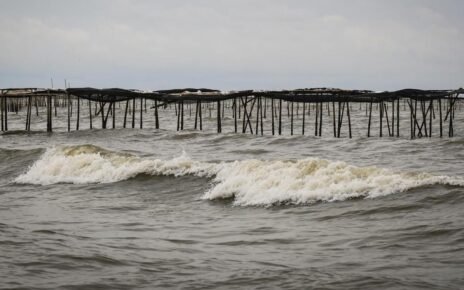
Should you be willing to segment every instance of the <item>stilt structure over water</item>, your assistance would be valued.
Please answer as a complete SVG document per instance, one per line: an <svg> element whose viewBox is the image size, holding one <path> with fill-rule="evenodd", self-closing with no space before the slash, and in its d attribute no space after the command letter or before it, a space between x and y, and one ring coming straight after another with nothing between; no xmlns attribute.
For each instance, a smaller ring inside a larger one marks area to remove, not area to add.
<svg viewBox="0 0 464 290"><path fill-rule="evenodd" d="M353 136L353 109L361 110L365 115L367 123L367 132L361 134L366 136L393 137L408 136L412 138L430 137L434 134L440 137L453 137L455 132L455 114L462 100L463 89L453 90L427 90L407 89L391 92L376 92L365 90L348 90L320 88L274 91L233 91L225 92L209 89L195 89L191 88L145 92L134 90L119 89L71 88L64 90L30 88L0 89L0 98L1 131L8 131L8 115L25 111L25 131L31 131L31 120L45 108L47 132L53 131L53 119L58 117L57 111L64 108L67 113L67 130L81 130L82 109L86 106L89 129L93 129L97 117L101 120L101 129L116 128L116 106L123 111L122 128L144 128L144 114L147 114L147 100L149 103L148 108L152 111L156 130L161 128L160 116L165 111L174 108L178 131L187 128L185 111L188 110L189 119L195 121L187 127L203 131L205 112L209 119L216 119L217 133L223 132L223 121L226 117L233 120L233 132L238 133L264 134L265 130L273 135L282 135L284 129L283 118L290 122L290 134L294 135L297 121L303 135L308 132L308 123L314 123L314 136L323 136L323 123L329 124L333 133L328 134L338 138L342 136L341 131L350 138ZM409 126L405 128L400 126L400 118L409 120ZM372 132L374 121L379 132ZM439 132L434 132L431 128L437 128ZM135 123L138 114L138 124ZM374 110L378 116L374 117Z"/></svg>

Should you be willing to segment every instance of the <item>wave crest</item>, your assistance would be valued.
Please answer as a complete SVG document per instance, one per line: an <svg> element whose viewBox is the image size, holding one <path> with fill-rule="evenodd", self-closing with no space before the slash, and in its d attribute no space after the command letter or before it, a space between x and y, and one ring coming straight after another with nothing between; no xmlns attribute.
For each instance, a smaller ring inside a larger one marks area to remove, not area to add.
<svg viewBox="0 0 464 290"><path fill-rule="evenodd" d="M406 173L378 167L357 167L344 162L313 158L309 158L293 161L251 159L231 162L213 163L194 161L184 151L181 156L167 160L141 158L131 154L114 152L92 145L80 145L78 146L61 146L50 148L23 174L16 178L16 183L23 183L47 185L57 183L107 183L125 180L141 174L172 176L194 175L200 177L213 177L211 187L201 198L208 200L234 198L234 205L251 206L268 206L276 204L306 204L318 201L337 201L360 197L372 198L405 191L422 186L437 184L464 186L464 180L458 177L437 176L426 173Z"/></svg>
<svg viewBox="0 0 464 290"><path fill-rule="evenodd" d="M337 201L360 197L374 198L404 191L417 187L435 184L464 185L463 179L444 176L436 176L426 173L405 173L377 167L358 167L339 161L332 161L314 158L308 158L295 161L271 161L253 160L239 161L229 164L223 164L221 168L217 173L213 181L216 185L203 196L204 199L233 198L236 205L245 205L266 206L276 204L305 204L320 201Z"/></svg>
<svg viewBox="0 0 464 290"><path fill-rule="evenodd" d="M128 153L120 153L108 150L92 145L79 145L77 146L59 146L47 149L45 153L31 166L27 172L16 178L15 182L20 183L24 183L46 185L58 183L73 183L77 184L98 183L108 183L120 181L132 178L140 174L181 176L191 174L203 177L207 177L212 175L209 164L191 160L185 152L180 156L169 160L151 159L144 159Z"/></svg>

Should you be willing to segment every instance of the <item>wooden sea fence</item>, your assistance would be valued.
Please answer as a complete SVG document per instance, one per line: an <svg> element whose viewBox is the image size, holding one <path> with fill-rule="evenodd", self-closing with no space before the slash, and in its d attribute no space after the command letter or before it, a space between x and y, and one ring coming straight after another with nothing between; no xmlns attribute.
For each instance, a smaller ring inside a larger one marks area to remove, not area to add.
<svg viewBox="0 0 464 290"><path fill-rule="evenodd" d="M25 130L30 132L32 120L39 116L39 110L46 115L46 131L53 132L53 119L58 117L58 111L65 108L68 131L82 129L81 122L83 110L87 111L89 129L93 129L95 122L99 122L102 129L116 128L116 107L122 111L122 128L144 128L144 118L153 116L156 130L161 127L160 116L168 111L174 111L176 118L176 129L180 131L189 128L203 131L205 115L209 119L215 119L217 132L223 133L223 121L226 115L233 120L233 132L238 133L262 134L266 131L273 135L282 135L285 128L292 135L296 134L297 121L302 135L314 132L315 136L323 136L323 124L330 125L333 137L339 138L343 136L342 131L351 139L353 135L353 107L365 114L367 125L366 137L378 136L400 137L406 131L410 138L432 137L434 133L441 137L453 137L455 132L456 111L462 103L463 89L453 90L427 90L407 89L391 92L375 92L367 90L346 90L326 88L320 88L274 91L259 91L251 90L223 92L211 89L193 88L154 91L148 92L116 88L106 89L84 88L70 88L63 90L28 88L0 89L0 101L1 131L8 131L8 115L25 111ZM409 125L406 129L400 127L400 118L409 118ZM187 125L186 108L192 124ZM378 128L378 132L372 132L374 122ZM438 133L433 132L432 128L438 128ZM148 110L152 110L154 114L147 114Z"/></svg>

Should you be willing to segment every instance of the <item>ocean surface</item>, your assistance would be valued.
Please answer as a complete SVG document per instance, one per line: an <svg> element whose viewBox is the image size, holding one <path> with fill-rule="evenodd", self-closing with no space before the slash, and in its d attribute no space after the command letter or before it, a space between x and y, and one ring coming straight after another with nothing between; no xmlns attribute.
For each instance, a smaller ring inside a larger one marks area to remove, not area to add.
<svg viewBox="0 0 464 290"><path fill-rule="evenodd" d="M186 130L177 133L174 112L172 107L170 113L162 112L161 129L154 129L152 113L149 109L144 118L144 129L121 129L121 113L117 120L116 129L98 130L98 118L94 119L96 129L89 130L86 115L82 113L81 130L67 133L64 112L54 120L55 133L43 133L45 113L32 119L33 132L24 133L24 115L10 114L10 131L0 135L0 289L332 289L462 289L464 285L464 132L462 114L456 110L455 138L437 138L435 125L433 138L409 139L409 119L403 110L402 138L366 138L364 109L353 115L354 139L346 138L347 128L343 127L344 138L331 138L330 123L324 125L323 137L314 137L313 115L307 119L307 135L301 137L301 126L295 127L295 135L290 137L287 117L284 136L270 136L269 121L265 124L265 135L233 134L232 118L227 114L222 134L215 133L215 121L204 111L204 132L192 130L193 117L186 112Z"/></svg>

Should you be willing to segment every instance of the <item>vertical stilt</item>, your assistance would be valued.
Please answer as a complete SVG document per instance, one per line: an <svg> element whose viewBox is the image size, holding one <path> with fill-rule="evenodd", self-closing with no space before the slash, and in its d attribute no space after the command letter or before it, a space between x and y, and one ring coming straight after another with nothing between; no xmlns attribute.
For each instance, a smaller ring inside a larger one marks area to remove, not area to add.
<svg viewBox="0 0 464 290"><path fill-rule="evenodd" d="M336 102L332 102L332 108L333 114L332 112L333 124L333 131L335 139L337 137L336 120L335 103Z"/></svg>
<svg viewBox="0 0 464 290"><path fill-rule="evenodd" d="M181 112L180 110L181 120L181 128L179 129L184 130L184 101L181 101L180 106Z"/></svg>
<svg viewBox="0 0 464 290"><path fill-rule="evenodd" d="M113 102L112 113L112 128L115 129L116 118L115 114L116 116L116 109L115 102Z"/></svg>
<svg viewBox="0 0 464 290"><path fill-rule="evenodd" d="M449 100L449 112L448 110L449 116L448 115L449 121L449 137L453 137L454 133L453 130L453 114L452 116L453 108L453 104L454 104L450 98Z"/></svg>
<svg viewBox="0 0 464 290"><path fill-rule="evenodd" d="M271 101L271 126L272 134L274 137L275 133L275 120L274 103L274 98L272 98Z"/></svg>
<svg viewBox="0 0 464 290"><path fill-rule="evenodd" d="M135 107L136 103L135 96L132 100L132 106L131 110L132 116L132 128L135 128Z"/></svg>
<svg viewBox="0 0 464 290"><path fill-rule="evenodd" d="M340 138L342 119L341 107L341 103L339 100L338 105L338 119L337 134L337 138Z"/></svg>
<svg viewBox="0 0 464 290"><path fill-rule="evenodd" d="M177 104L176 102L175 108L176 108L177 121L177 125L176 130L179 131L180 129L180 100Z"/></svg>
<svg viewBox="0 0 464 290"><path fill-rule="evenodd" d="M100 106L101 108L100 112L102 121L102 129L106 129L106 124L105 117L104 108L106 104L105 102L100 102Z"/></svg>
<svg viewBox="0 0 464 290"><path fill-rule="evenodd" d="M432 119L433 109L434 111L433 106L433 100L430 101L429 110L429 138L433 137L432 136Z"/></svg>
<svg viewBox="0 0 464 290"><path fill-rule="evenodd" d="M155 128L158 129L159 129L159 123L158 108L158 102L159 101L155 100Z"/></svg>
<svg viewBox="0 0 464 290"><path fill-rule="evenodd" d="M0 90L0 111L1 127L1 131L4 131L4 100L5 98L3 96L3 90Z"/></svg>
<svg viewBox="0 0 464 290"><path fill-rule="evenodd" d="M89 114L89 128L92 129L92 113L91 102L92 101L88 100Z"/></svg>
<svg viewBox="0 0 464 290"><path fill-rule="evenodd" d="M221 123L221 102L219 101L217 101L217 132L220 133L222 132Z"/></svg>
<svg viewBox="0 0 464 290"><path fill-rule="evenodd" d="M70 128L71 124L70 119L71 115L70 114L70 107L71 99L69 93L67 93L67 124L68 132L70 132ZM47 124L48 122L48 107L47 109ZM47 132L48 130L48 124L47 126Z"/></svg>
<svg viewBox="0 0 464 290"><path fill-rule="evenodd" d="M4 101L5 97L3 97L3 90L0 90L0 111L1 127L1 131L4 131Z"/></svg>
<svg viewBox="0 0 464 290"><path fill-rule="evenodd" d="M396 110L397 110L396 119L397 124L395 125L397 125L396 132L397 137L401 136L400 135L399 129L400 123L400 99L398 98Z"/></svg>
<svg viewBox="0 0 464 290"><path fill-rule="evenodd" d="M199 105L199 101L197 100L196 102L195 115L194 129L197 130L198 116Z"/></svg>
<svg viewBox="0 0 464 290"><path fill-rule="evenodd" d="M199 122L200 130L202 130L202 111L201 100L199 100Z"/></svg>
<svg viewBox="0 0 464 290"><path fill-rule="evenodd" d="M347 109L348 124L349 126L349 138L352 138L351 120L350 115L350 106L348 102L346 103Z"/></svg>
<svg viewBox="0 0 464 290"><path fill-rule="evenodd" d="M140 129L144 128L143 127L143 102L144 98L140 98Z"/></svg>
<svg viewBox="0 0 464 290"><path fill-rule="evenodd" d="M259 98L260 112L260 126L261 134L263 137L263 110L263 106L262 97Z"/></svg>
<svg viewBox="0 0 464 290"><path fill-rule="evenodd" d="M261 107L260 105L261 103L261 97L258 97L256 98L257 102L257 106L256 119L256 123L255 134L258 135L259 123L259 115Z"/></svg>
<svg viewBox="0 0 464 290"><path fill-rule="evenodd" d="M414 124L415 124L413 128L414 133L414 137L416 136L416 132L417 116L417 98L415 101L414 108L414 112L413 116L414 120ZM417 135L420 137L422 137L421 131L420 133L419 131Z"/></svg>
<svg viewBox="0 0 464 290"><path fill-rule="evenodd" d="M302 117L302 135L306 134L305 133L305 104L307 103L303 102Z"/></svg>
<svg viewBox="0 0 464 290"><path fill-rule="evenodd" d="M388 131L389 137L393 136L392 135L391 132L390 123L388 115L388 109L386 104L384 102L383 106L384 108L384 112L386 120Z"/></svg>
<svg viewBox="0 0 464 290"><path fill-rule="evenodd" d="M319 119L319 108L318 103L315 103L315 110L316 108L315 117L315 136L318 136L318 129L319 125L318 127Z"/></svg>
<svg viewBox="0 0 464 290"><path fill-rule="evenodd" d="M50 114L50 118L49 123L50 127L49 132L52 132L53 131L52 127L53 129L53 121L52 104L52 96L49 94L48 94L50 110L49 109Z"/></svg>
<svg viewBox="0 0 464 290"><path fill-rule="evenodd" d="M76 126L76 130L79 130L80 114L80 97L77 97L77 115Z"/></svg>
<svg viewBox="0 0 464 290"><path fill-rule="evenodd" d="M129 100L126 100L125 110L124 115L123 124L123 128L126 128L126 124L128 111L129 104ZM156 111L156 108L155 109Z"/></svg>
<svg viewBox="0 0 464 290"><path fill-rule="evenodd" d="M283 134L282 133L282 99L279 99L279 135Z"/></svg>
<svg viewBox="0 0 464 290"><path fill-rule="evenodd" d="M32 101L32 97L30 96L26 99L28 100L27 104L26 117L26 131L30 131L31 111Z"/></svg>
<svg viewBox="0 0 464 290"><path fill-rule="evenodd" d="M410 136L412 140L414 137L414 130L413 125L414 127L413 118L413 109L411 104L409 100L407 100L408 104L410 108Z"/></svg>
<svg viewBox="0 0 464 290"><path fill-rule="evenodd" d="M294 113L294 103L292 100L291 105L291 135L293 135L293 129Z"/></svg>
<svg viewBox="0 0 464 290"><path fill-rule="evenodd" d="M238 99L234 98L233 105L234 109L233 107L234 113L233 111L234 117L234 132L237 133L237 100Z"/></svg>
<svg viewBox="0 0 464 290"><path fill-rule="evenodd" d="M394 137L395 131L394 133L395 129L395 102L393 99L391 103L392 104L392 108L391 117L392 117L391 124L391 137Z"/></svg>
<svg viewBox="0 0 464 290"><path fill-rule="evenodd" d="M442 111L442 107L441 98L438 99L439 109L439 120L440 134L441 139L443 136L443 124Z"/></svg>
<svg viewBox="0 0 464 290"><path fill-rule="evenodd" d="M322 126L323 110L323 104L321 101L320 105L319 116L319 135L321 138L322 134Z"/></svg>
<svg viewBox="0 0 464 290"><path fill-rule="evenodd" d="M383 137L383 115L384 109L383 102L382 100L379 104L379 120L380 118L379 123L380 123L379 128L379 136L382 137Z"/></svg>
<svg viewBox="0 0 464 290"><path fill-rule="evenodd" d="M6 95L5 95L3 99L4 99L4 130L7 131L8 131L8 99ZM47 119L47 123L48 125L48 121ZM48 128L47 126L47 130L48 132Z"/></svg>

